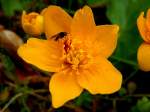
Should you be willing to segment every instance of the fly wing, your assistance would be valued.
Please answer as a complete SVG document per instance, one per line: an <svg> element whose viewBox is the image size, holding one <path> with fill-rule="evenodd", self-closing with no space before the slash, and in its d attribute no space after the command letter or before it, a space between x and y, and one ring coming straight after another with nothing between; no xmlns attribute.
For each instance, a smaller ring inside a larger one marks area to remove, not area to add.
<svg viewBox="0 0 150 112"><path fill-rule="evenodd" d="M67 34L67 32L61 32L51 37L52 40L53 38L56 42L58 39L64 38Z"/></svg>
<svg viewBox="0 0 150 112"><path fill-rule="evenodd" d="M53 35L51 38L52 40L53 38L56 42L58 39L59 34L55 34L57 35Z"/></svg>

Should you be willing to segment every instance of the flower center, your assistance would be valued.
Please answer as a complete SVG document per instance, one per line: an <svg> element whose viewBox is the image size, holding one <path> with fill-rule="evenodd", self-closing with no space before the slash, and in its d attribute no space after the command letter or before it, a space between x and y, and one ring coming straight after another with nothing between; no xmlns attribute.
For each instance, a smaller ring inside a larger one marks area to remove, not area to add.
<svg viewBox="0 0 150 112"><path fill-rule="evenodd" d="M81 59L82 61L84 57L82 49L78 50L70 50L68 54L66 55L66 59L67 63L71 65L72 69L76 69L75 70L78 68L81 61Z"/></svg>
<svg viewBox="0 0 150 112"><path fill-rule="evenodd" d="M88 52L80 47L80 44L76 45L72 45L72 43L70 39L67 39L64 43L65 58L65 61L64 61L66 65L69 65L73 70L77 70L83 67L84 65L84 67L88 65L90 61L91 57L88 55Z"/></svg>

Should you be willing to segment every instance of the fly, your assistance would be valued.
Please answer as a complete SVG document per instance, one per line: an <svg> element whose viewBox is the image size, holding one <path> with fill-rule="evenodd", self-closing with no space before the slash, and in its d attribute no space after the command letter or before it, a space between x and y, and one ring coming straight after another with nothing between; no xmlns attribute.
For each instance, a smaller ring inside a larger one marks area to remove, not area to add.
<svg viewBox="0 0 150 112"><path fill-rule="evenodd" d="M67 32L61 32L51 37L53 39L56 41L58 41L60 39L64 38L67 34Z"/></svg>

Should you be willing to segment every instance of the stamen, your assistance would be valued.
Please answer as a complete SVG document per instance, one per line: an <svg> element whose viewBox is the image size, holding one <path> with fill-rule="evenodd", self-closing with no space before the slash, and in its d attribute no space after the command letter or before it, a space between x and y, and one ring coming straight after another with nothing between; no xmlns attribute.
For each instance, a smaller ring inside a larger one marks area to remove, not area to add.
<svg viewBox="0 0 150 112"><path fill-rule="evenodd" d="M80 67L81 68L86 65L89 64L89 59L90 61L88 54L85 50L81 49L81 48L80 44L73 44L71 38L70 40L70 35L67 35L67 36L64 41L64 52L65 50L64 57L65 55L64 60L64 64L66 64L66 65L71 67L72 69L77 71Z"/></svg>

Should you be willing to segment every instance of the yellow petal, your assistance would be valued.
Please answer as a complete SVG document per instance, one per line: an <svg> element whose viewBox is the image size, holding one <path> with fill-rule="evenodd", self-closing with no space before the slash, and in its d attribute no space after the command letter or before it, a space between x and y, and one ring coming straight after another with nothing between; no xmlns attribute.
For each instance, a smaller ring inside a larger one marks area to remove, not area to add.
<svg viewBox="0 0 150 112"><path fill-rule="evenodd" d="M84 8L78 10L75 14L73 18L73 20L71 26L71 33L73 37L74 38L78 40L84 40L84 41L91 37L92 36L94 31L95 31L95 24L93 14L91 8L87 6L82 7Z"/></svg>
<svg viewBox="0 0 150 112"><path fill-rule="evenodd" d="M60 44L53 41L37 39L35 38L30 38L27 42L27 43L23 45L18 49L18 53L21 58L27 62L34 65L43 70L53 72L59 71L59 70L61 67L62 62L61 60L62 52L62 48L64 48Z"/></svg>
<svg viewBox="0 0 150 112"><path fill-rule="evenodd" d="M144 71L150 71L150 44L144 43L142 44L141 44L140 48L139 46L137 57L140 69Z"/></svg>
<svg viewBox="0 0 150 112"><path fill-rule="evenodd" d="M148 9L146 19L146 25L149 31L150 31L150 9Z"/></svg>
<svg viewBox="0 0 150 112"><path fill-rule="evenodd" d="M150 42L150 39L148 39L147 34L148 30L146 24L146 19L144 17L144 12L142 12L138 18L137 20L137 24L139 31L141 35L141 36L145 42Z"/></svg>
<svg viewBox="0 0 150 112"><path fill-rule="evenodd" d="M45 11L42 11L42 15L44 16L44 28L47 38L49 38L54 35L58 34L60 32L70 32L70 27L72 19L71 16L68 15L61 7L55 6L50 6L47 8L43 10Z"/></svg>
<svg viewBox="0 0 150 112"><path fill-rule="evenodd" d="M106 59L101 57L96 57L94 60L95 64L94 62L88 69L84 69L80 70L78 75L77 76L78 82L80 85L82 87L88 90L90 93L95 94L108 94L113 93L119 90L121 86L122 80L122 76L120 72Z"/></svg>
<svg viewBox="0 0 150 112"><path fill-rule="evenodd" d="M92 51L99 51L98 53L102 55L107 58L108 57L112 54L115 49L117 44L118 36L119 27L116 25L100 25L96 27L97 29L96 35L94 41L96 41L92 44L96 46L92 49L95 49Z"/></svg>
<svg viewBox="0 0 150 112"><path fill-rule="evenodd" d="M66 71L59 72L54 74L51 79L50 82L49 88L52 95L52 103L53 107L57 108L61 106L68 101L75 98L75 97L79 96L82 91L82 88L77 84L75 75L72 71L68 70L64 70Z"/></svg>

